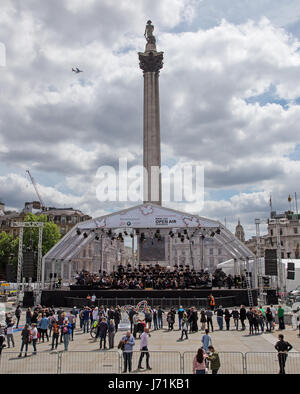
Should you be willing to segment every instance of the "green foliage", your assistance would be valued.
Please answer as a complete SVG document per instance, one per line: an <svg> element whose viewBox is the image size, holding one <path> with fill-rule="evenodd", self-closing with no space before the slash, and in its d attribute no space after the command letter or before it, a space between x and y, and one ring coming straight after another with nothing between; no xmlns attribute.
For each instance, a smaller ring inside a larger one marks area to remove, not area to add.
<svg viewBox="0 0 300 394"><path fill-rule="evenodd" d="M0 270L4 275L6 271L6 264L10 262L11 263L13 263L16 267L17 263L17 259L18 249L19 238L15 238L10 234L5 233L4 231L0 233Z"/></svg>
<svg viewBox="0 0 300 394"><path fill-rule="evenodd" d="M51 222L47 222L47 215L42 215L38 216L31 213L28 213L25 218L25 222L44 222L45 224L43 228L42 245L42 254L45 255L59 240L61 236L59 228L55 223ZM29 247L32 245L33 249L37 252L38 248L39 228L25 228L24 231L23 241L25 246Z"/></svg>

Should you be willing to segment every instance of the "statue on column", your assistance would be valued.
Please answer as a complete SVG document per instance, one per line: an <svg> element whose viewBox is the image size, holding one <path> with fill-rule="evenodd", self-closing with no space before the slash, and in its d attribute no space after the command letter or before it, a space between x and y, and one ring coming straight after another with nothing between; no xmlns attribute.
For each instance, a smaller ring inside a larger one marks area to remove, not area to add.
<svg viewBox="0 0 300 394"><path fill-rule="evenodd" d="M147 43L155 44L156 42L154 34L153 36L154 27L151 20L148 20L146 26L144 35L147 41Z"/></svg>

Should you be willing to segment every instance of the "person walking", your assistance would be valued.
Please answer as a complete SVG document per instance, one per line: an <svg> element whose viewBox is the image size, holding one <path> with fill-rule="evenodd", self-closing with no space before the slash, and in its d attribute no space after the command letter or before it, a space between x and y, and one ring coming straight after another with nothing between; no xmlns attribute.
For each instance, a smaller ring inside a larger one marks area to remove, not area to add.
<svg viewBox="0 0 300 394"><path fill-rule="evenodd" d="M18 328L20 319L21 317L22 312L21 305L19 304L16 309L15 311L15 315L17 320L16 324L16 328Z"/></svg>
<svg viewBox="0 0 300 394"><path fill-rule="evenodd" d="M279 325L279 330L283 330L285 329L284 314L284 310L280 304L278 307L278 308L277 312Z"/></svg>
<svg viewBox="0 0 300 394"><path fill-rule="evenodd" d="M209 347L208 345L209 354L207 359L210 363L210 369L212 370L212 374L217 374L219 369L221 365L219 355L212 345L210 345Z"/></svg>
<svg viewBox="0 0 300 394"><path fill-rule="evenodd" d="M103 345L104 350L108 349L106 347L106 339L108 328L107 320L106 318L102 318L98 326L100 339L100 349L102 349L102 343Z"/></svg>
<svg viewBox="0 0 300 394"><path fill-rule="evenodd" d="M275 344L275 348L278 352L278 359L280 370L279 369L279 374L285 374L285 366L288 354L288 353L293 347L289 342L285 341L284 340L284 336L281 334L279 334L278 337L279 341Z"/></svg>
<svg viewBox="0 0 300 394"><path fill-rule="evenodd" d="M214 330L213 325L213 320L212 322L213 316L213 312L212 310L208 308L205 313L206 314L207 322L207 329L209 330L210 326L213 333Z"/></svg>
<svg viewBox="0 0 300 394"><path fill-rule="evenodd" d="M33 354L35 355L37 352L37 348L36 346L38 338L38 331L35 323L32 323L31 328L31 339L33 347Z"/></svg>
<svg viewBox="0 0 300 394"><path fill-rule="evenodd" d="M123 347L122 352L123 350L124 368L123 373L126 373L128 368L128 372L131 372L132 368L132 356L133 348L135 344L135 342L130 330L128 330L126 334L122 337L121 342L123 343Z"/></svg>
<svg viewBox="0 0 300 394"><path fill-rule="evenodd" d="M206 372L206 360L208 356L203 348L199 348L196 355L193 360L193 374L205 374Z"/></svg>
<svg viewBox="0 0 300 394"><path fill-rule="evenodd" d="M150 366L149 362L150 356L148 348L148 343L149 337L148 332L149 334L149 328L146 327L140 338L141 339L140 344L140 349L141 353L138 364L138 369L143 369L142 364L143 357L146 356L146 368L147 370L151 370L152 369Z"/></svg>
<svg viewBox="0 0 300 394"><path fill-rule="evenodd" d="M233 319L236 330L238 330L239 322L240 315L239 314L239 310L238 312L237 307L236 307L232 310L232 314L231 312Z"/></svg>
<svg viewBox="0 0 300 394"><path fill-rule="evenodd" d="M20 358L22 357L22 353L25 346L25 357L27 357L28 347L28 345L30 341L30 336L31 334L30 329L28 324L25 324L25 325L21 333L21 336L22 340L21 345L20 352L18 356Z"/></svg>
<svg viewBox="0 0 300 394"><path fill-rule="evenodd" d="M114 341L116 329L115 331L115 325L113 320L110 320L109 324L108 325L108 337L109 345L109 349L113 349L114 347Z"/></svg>
<svg viewBox="0 0 300 394"><path fill-rule="evenodd" d="M209 330L207 329L206 328L205 333L202 337L202 341L201 339L203 345L203 349L204 349L207 354L209 350L209 346L212 345L212 340L209 334Z"/></svg>
<svg viewBox="0 0 300 394"><path fill-rule="evenodd" d="M188 339L188 321L186 312L184 312L181 323L182 323L181 326L182 331L181 332L181 336L180 340L182 341L183 339L183 335L185 334L187 341Z"/></svg>
<svg viewBox="0 0 300 394"><path fill-rule="evenodd" d="M150 309L148 307L145 312L145 321L146 325L149 329L150 331L151 327L152 319L152 314Z"/></svg>

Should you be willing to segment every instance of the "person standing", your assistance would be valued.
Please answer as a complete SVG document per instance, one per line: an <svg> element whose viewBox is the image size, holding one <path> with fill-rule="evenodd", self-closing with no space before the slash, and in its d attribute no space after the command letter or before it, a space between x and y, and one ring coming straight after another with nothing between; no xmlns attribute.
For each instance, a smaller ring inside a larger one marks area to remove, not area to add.
<svg viewBox="0 0 300 394"><path fill-rule="evenodd" d="M129 309L128 315L130 323L130 331L132 334L133 330L133 317L136 313L135 309L133 308L135 307L131 307L130 311Z"/></svg>
<svg viewBox="0 0 300 394"><path fill-rule="evenodd" d="M229 311L228 309L225 309L224 317L226 325L226 330L230 330L230 319L232 315Z"/></svg>
<svg viewBox="0 0 300 394"><path fill-rule="evenodd" d="M213 330L214 332L212 317L213 319L213 312L212 310L208 308L205 313L206 314L207 322L207 327L208 331L210 326L213 333Z"/></svg>
<svg viewBox="0 0 300 394"><path fill-rule="evenodd" d="M68 320L67 319L64 323L63 330L63 334L64 338L63 343L64 341L64 350L67 351L68 351L69 341L70 343L70 337L72 333L72 325L70 324Z"/></svg>
<svg viewBox="0 0 300 394"><path fill-rule="evenodd" d="M270 309L272 313L273 317L272 330L275 330L276 320L276 309L271 303L270 308Z"/></svg>
<svg viewBox="0 0 300 394"><path fill-rule="evenodd" d="M202 337L202 339L203 349L204 349L207 354L209 350L209 346L212 345L212 341L210 336L209 333L208 328L207 330L206 328L205 333Z"/></svg>
<svg viewBox="0 0 300 394"><path fill-rule="evenodd" d="M232 315L233 319L236 329L237 331L238 329L239 321L240 315L239 317L239 312L236 307L232 310Z"/></svg>
<svg viewBox="0 0 300 394"><path fill-rule="evenodd" d="M183 340L183 335L185 334L187 340L188 338L188 321L186 312L184 312L181 323L182 323L181 326L182 329L181 336L180 340Z"/></svg>
<svg viewBox="0 0 300 394"><path fill-rule="evenodd" d="M115 332L119 331L118 330L118 326L120 322L121 318L121 313L120 308L118 305L115 309L114 319L115 325Z"/></svg>
<svg viewBox="0 0 300 394"><path fill-rule="evenodd" d="M224 312L221 305L215 310L215 312L217 315L217 322L219 326L219 330L223 330L223 318Z"/></svg>
<svg viewBox="0 0 300 394"><path fill-rule="evenodd" d="M239 314L241 323L242 325L242 330L245 330L246 328L245 323L244 323L247 317L246 307L245 309L244 305L241 305Z"/></svg>
<svg viewBox="0 0 300 394"><path fill-rule="evenodd" d="M56 320L53 324L52 331L52 346L51 350L54 350L54 344L56 350L58 346L58 342L60 333L60 327L57 321Z"/></svg>
<svg viewBox="0 0 300 394"><path fill-rule="evenodd" d="M102 349L102 343L104 350L108 349L106 347L106 339L108 328L107 319L103 317L100 322L97 328L98 328L98 334L100 338L100 349Z"/></svg>
<svg viewBox="0 0 300 394"><path fill-rule="evenodd" d="M214 348L212 345L208 347L209 351L209 354L207 359L210 361L210 367L212 371L212 374L217 374L219 369L221 365L219 355L217 351L216 352Z"/></svg>
<svg viewBox="0 0 300 394"><path fill-rule="evenodd" d="M158 330L158 312L156 308L154 308L153 311L153 318L154 330Z"/></svg>
<svg viewBox="0 0 300 394"><path fill-rule="evenodd" d="M20 305L18 305L15 311L15 315L17 320L16 324L16 328L18 328L20 319L21 318L22 310Z"/></svg>
<svg viewBox="0 0 300 394"><path fill-rule="evenodd" d="M127 373L127 368L130 373L132 369L132 354L135 343L134 339L131 333L131 331L127 331L126 335L123 336L121 340L122 341L124 345L122 351L123 351L124 367L123 373Z"/></svg>
<svg viewBox="0 0 300 394"><path fill-rule="evenodd" d="M3 348L6 347L5 340L5 331L4 324L0 323L0 356L1 356Z"/></svg>
<svg viewBox="0 0 300 394"><path fill-rule="evenodd" d="M38 331L35 323L32 323L31 328L31 334L33 349L33 354L36 354L37 352L36 343L37 345L38 335Z"/></svg>
<svg viewBox="0 0 300 394"><path fill-rule="evenodd" d="M90 312L90 308L86 306L83 311L82 315L83 319L83 333L88 333L89 331Z"/></svg>
<svg viewBox="0 0 300 394"><path fill-rule="evenodd" d="M114 348L114 344L115 330L115 325L113 320L110 320L109 324L108 325L108 337L109 345L109 349L113 349Z"/></svg>
<svg viewBox="0 0 300 394"><path fill-rule="evenodd" d="M212 311L214 311L215 305L215 300L212 294L210 294L209 297L209 306Z"/></svg>
<svg viewBox="0 0 300 394"><path fill-rule="evenodd" d="M26 312L26 324L30 324L29 325L33 322L31 321L32 317L33 313L32 314L31 308L28 308Z"/></svg>
<svg viewBox="0 0 300 394"><path fill-rule="evenodd" d="M255 319L254 314L251 306L249 310L246 314L249 324L249 335L254 334L254 317Z"/></svg>
<svg viewBox="0 0 300 394"><path fill-rule="evenodd" d="M205 311L202 309L200 313L201 331L202 330L203 332L206 328L206 324L207 320L206 318Z"/></svg>
<svg viewBox="0 0 300 394"><path fill-rule="evenodd" d="M208 356L203 348L199 348L197 353L193 360L193 374L205 374L206 372L206 360Z"/></svg>
<svg viewBox="0 0 300 394"><path fill-rule="evenodd" d="M279 374L285 374L285 366L288 354L288 353L293 347L289 342L285 341L284 342L284 337L281 333L278 337L279 341L275 344L275 348L278 352L278 360L280 369Z"/></svg>
<svg viewBox="0 0 300 394"><path fill-rule="evenodd" d="M264 332L265 318L263 313L261 309L259 309L258 314L258 322L260 326L262 333Z"/></svg>
<svg viewBox="0 0 300 394"><path fill-rule="evenodd" d="M15 347L15 345L13 333L13 328L14 324L13 321L10 321L7 325L6 329L6 333L7 341L8 348L10 348L10 342L12 343L12 347Z"/></svg>
<svg viewBox="0 0 300 394"><path fill-rule="evenodd" d="M31 334L30 329L28 324L25 324L25 325L21 333L21 337L22 339L20 352L18 356L19 358L22 357L23 348L25 347L25 357L27 357L28 345L30 341L30 336Z"/></svg>
<svg viewBox="0 0 300 394"><path fill-rule="evenodd" d="M179 326L179 330L181 330L181 323L183 316L184 312L185 312L182 306L180 306L178 310L178 318Z"/></svg>
<svg viewBox="0 0 300 394"><path fill-rule="evenodd" d="M68 320L71 325L72 328L71 337L72 342L74 339L75 321L75 316L74 316L72 311L71 310L68 316Z"/></svg>
<svg viewBox="0 0 300 394"><path fill-rule="evenodd" d="M161 329L163 328L163 316L164 312L161 308L161 305L160 307L159 305L157 314L158 318L158 328Z"/></svg>
<svg viewBox="0 0 300 394"><path fill-rule="evenodd" d="M285 329L284 314L284 310L280 304L278 307L278 308L277 312L279 324L279 328L280 330L284 330Z"/></svg>
<svg viewBox="0 0 300 394"><path fill-rule="evenodd" d="M49 319L43 314L41 319L38 324L39 330L40 328L40 333L42 341L44 342L45 336L45 334L48 342L49 340L48 331L49 323Z"/></svg>
<svg viewBox="0 0 300 394"><path fill-rule="evenodd" d="M152 369L150 366L149 362L150 356L148 348L148 343L149 337L148 332L149 334L149 328L145 328L140 338L141 339L140 344L140 349L141 353L138 364L138 369L143 369L142 364L143 357L146 356L146 369L150 370Z"/></svg>
<svg viewBox="0 0 300 394"><path fill-rule="evenodd" d="M266 318L266 332L270 332L272 331L273 317L272 311L271 311L269 307L268 306L265 314Z"/></svg>

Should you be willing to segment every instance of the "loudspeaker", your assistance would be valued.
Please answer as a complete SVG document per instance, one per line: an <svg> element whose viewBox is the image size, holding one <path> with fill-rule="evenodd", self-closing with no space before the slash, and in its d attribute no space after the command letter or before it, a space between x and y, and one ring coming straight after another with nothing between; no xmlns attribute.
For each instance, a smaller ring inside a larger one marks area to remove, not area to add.
<svg viewBox="0 0 300 394"><path fill-rule="evenodd" d="M57 277L57 273L54 273L54 278L56 278Z"/></svg>
<svg viewBox="0 0 300 394"><path fill-rule="evenodd" d="M53 277L53 273L50 273L50 279L54 278Z"/></svg>
<svg viewBox="0 0 300 394"><path fill-rule="evenodd" d="M277 250L275 249L266 249L265 252L265 275L272 276L276 276L278 275L277 268Z"/></svg>
<svg viewBox="0 0 300 394"><path fill-rule="evenodd" d="M27 251L23 253L23 277L28 278L32 278L36 275L34 274L35 268L35 255L34 251Z"/></svg>
<svg viewBox="0 0 300 394"><path fill-rule="evenodd" d="M275 305L278 304L278 296L276 294L276 290L267 290L266 302L269 306L271 304Z"/></svg>

